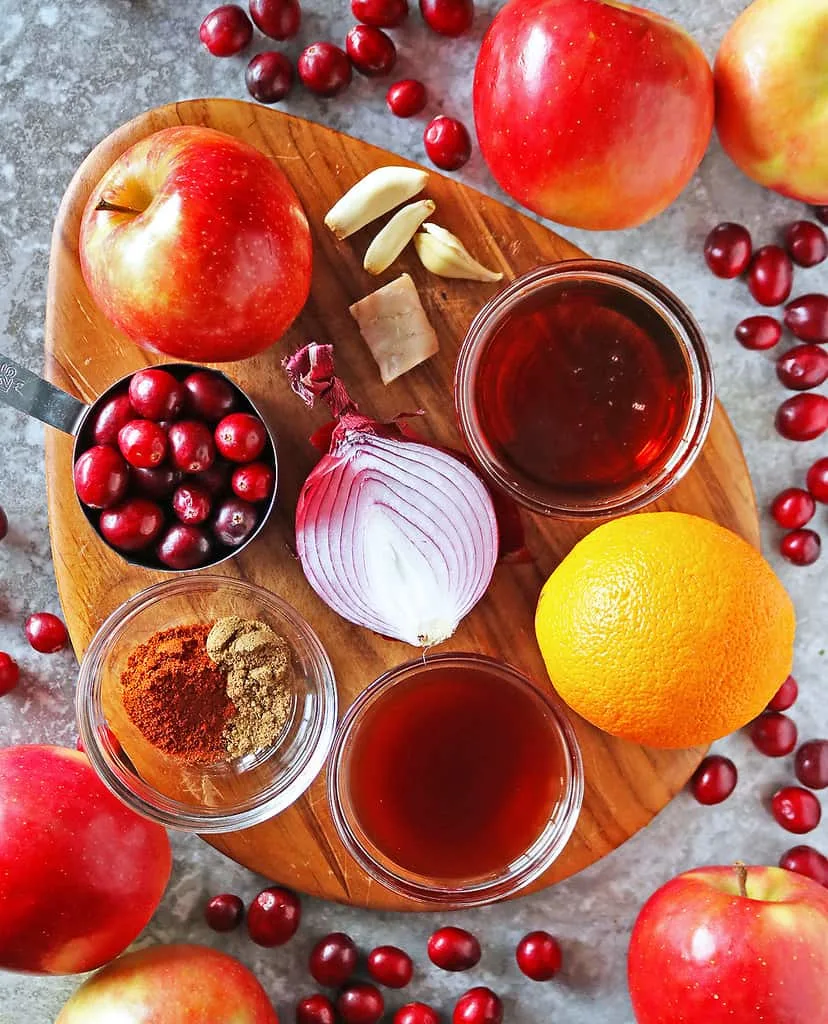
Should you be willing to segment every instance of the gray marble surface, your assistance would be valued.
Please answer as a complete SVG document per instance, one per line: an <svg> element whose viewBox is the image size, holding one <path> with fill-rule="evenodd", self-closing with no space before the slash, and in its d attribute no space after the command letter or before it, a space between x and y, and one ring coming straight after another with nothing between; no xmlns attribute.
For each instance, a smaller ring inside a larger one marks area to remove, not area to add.
<svg viewBox="0 0 828 1024"><path fill-rule="evenodd" d="M632 1020L625 982L626 945L637 910L654 887L683 869L736 859L772 864L795 840L775 824L762 804L778 784L792 778L790 759L773 762L758 755L743 734L716 745L737 761L742 776L735 795L722 806L705 810L683 793L644 831L604 861L552 890L509 905L463 913L456 922L477 931L486 949L481 965L469 976L449 977L428 966L424 951L427 935L443 918L369 913L306 899L302 931L283 950L261 951L241 935L217 938L201 921L205 898L223 890L253 897L263 881L228 861L194 837L174 836L175 869L166 897L140 943L188 940L212 944L237 955L257 972L285 1021L293 1021L293 1003L313 988L304 969L313 939L328 930L348 930L363 948L389 941L408 949L417 959L417 978L409 992L449 1013L454 998L470 984L489 984L504 996L508 1024L626 1024ZM211 4L152 0L0 0L0 348L37 370L42 364L42 333L50 231L61 195L79 161L109 130L146 108L182 98L212 95L244 98L244 57L216 61L198 46L198 24ZM742 220L762 243L775 239L781 226L803 214L803 207L762 190L743 177L714 143L697 176L671 210L643 228L611 235L564 232L595 255L632 262L662 279L692 307L707 333L722 397L743 441L762 508L780 488L801 483L807 465L828 452L827 440L795 445L775 435L772 414L784 395L775 377L772 357L743 351L731 338L734 323L755 310L742 285L712 279L701 262L701 243L709 227L723 219ZM8 512L12 530L0 549L0 647L18 658L24 675L18 690L0 701L0 743L42 742L75 743L72 701L76 664L70 653L41 657L27 647L20 624L33 610L59 611L48 540L41 428L1 408L0 502ZM825 584L826 557L809 569L793 568L776 555L778 532L764 515L765 550L796 602L799 620L795 670L803 692L794 712L802 737L826 735L825 658L828 591ZM473 36L454 42L428 35L418 16L398 35L401 73L427 78L435 109L458 115L470 123L471 72L480 36L498 2L480 3ZM363 137L414 159L423 159L422 120L398 121L386 113L383 84L358 79L344 96L323 102L297 90L284 109ZM4 974L0 978L0 1024L49 1024L77 983L76 978L27 978ZM711 58L730 21L746 4L741 0L649 0L651 8L680 20L696 35ZM516 939L533 928L546 928L561 938L566 966L559 979L542 987L522 979L512 962ZM303 33L285 48L294 57L306 43L322 38L341 40L352 22L346 0L306 0ZM498 191L476 154L461 177L495 195ZM826 290L827 265L798 273L798 291ZM807 840L828 853L828 821ZM822 506L815 525L828 534L828 514Z"/></svg>

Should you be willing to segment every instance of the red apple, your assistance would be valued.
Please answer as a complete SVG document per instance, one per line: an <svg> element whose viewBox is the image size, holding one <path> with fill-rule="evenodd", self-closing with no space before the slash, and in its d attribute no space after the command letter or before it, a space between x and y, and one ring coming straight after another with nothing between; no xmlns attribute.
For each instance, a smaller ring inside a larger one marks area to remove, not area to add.
<svg viewBox="0 0 828 1024"><path fill-rule="evenodd" d="M742 171L756 182L801 201L818 205L828 203L828 80L826 73L826 41L828 37L828 0L755 0L736 20L723 39L715 64L716 126L723 147Z"/></svg>
<svg viewBox="0 0 828 1024"><path fill-rule="evenodd" d="M83 753L64 748L32 745L0 749L0 968L48 974L78 973L94 969L121 953L145 927L163 895L171 870L171 850L165 830L135 814L103 786Z"/></svg>
<svg viewBox="0 0 828 1024"><path fill-rule="evenodd" d="M232 957L207 947L195 945L168 945L152 947L125 955L106 967L83 984L64 1006L55 1024L185 1024L279 1024L278 1017L262 986L248 969Z"/></svg>
<svg viewBox="0 0 828 1024"><path fill-rule="evenodd" d="M713 122L713 77L703 51L682 28L660 15L614 0L510 0L495 17L482 43L474 78L474 114L481 151L497 181L510 195L532 211L563 224L592 229L616 229L638 225L662 212L684 189L707 149Z"/></svg>
<svg viewBox="0 0 828 1024"><path fill-rule="evenodd" d="M628 981L637 1024L810 1024L825 1021L828 1010L828 890L810 879L775 867L736 867L706 867L677 876L653 894L644 906L633 928L628 960Z"/></svg>
<svg viewBox="0 0 828 1024"><path fill-rule="evenodd" d="M308 222L293 188L273 161L247 143L210 128L183 126L162 130L138 142L119 157L92 192L83 215L80 233L80 259L86 286L105 315L139 345L182 360L218 362L246 358L263 350L282 336L305 304L311 280L312 248Z"/></svg>

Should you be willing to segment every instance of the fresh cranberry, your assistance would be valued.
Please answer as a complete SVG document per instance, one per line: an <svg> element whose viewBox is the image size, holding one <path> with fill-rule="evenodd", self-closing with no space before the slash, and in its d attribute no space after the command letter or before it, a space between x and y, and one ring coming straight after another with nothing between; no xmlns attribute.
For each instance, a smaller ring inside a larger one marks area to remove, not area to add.
<svg viewBox="0 0 828 1024"><path fill-rule="evenodd" d="M559 944L555 938L547 932L539 930L531 932L522 938L516 948L516 959L518 966L522 973L532 980L538 982L543 982L551 979L558 973L562 965L562 952Z"/></svg>
<svg viewBox="0 0 828 1024"><path fill-rule="evenodd" d="M267 434L262 421L249 413L233 413L222 419L215 429L215 443L221 455L233 462L246 463L256 460L264 450L267 439Z"/></svg>
<svg viewBox="0 0 828 1024"><path fill-rule="evenodd" d="M352 77L352 66L347 54L340 48L328 42L317 42L307 47L300 55L297 66L299 77L303 84L311 91L320 96L331 97L340 93L350 84Z"/></svg>
<svg viewBox="0 0 828 1024"><path fill-rule="evenodd" d="M391 28L399 26L406 18L408 14L408 5L407 0L351 0L351 11L356 19L365 24L382 28Z"/></svg>
<svg viewBox="0 0 828 1024"><path fill-rule="evenodd" d="M798 780L805 786L811 789L822 789L828 787L828 739L806 741L797 751L795 757L795 773Z"/></svg>
<svg viewBox="0 0 828 1024"><path fill-rule="evenodd" d="M237 402L237 396L233 389L222 377L208 370L200 370L189 374L182 383L186 393L186 412L191 417L204 420L210 423L215 423L234 410Z"/></svg>
<svg viewBox="0 0 828 1024"><path fill-rule="evenodd" d="M819 386L828 378L828 352L815 344L803 344L794 347L780 356L777 361L777 375L781 383L790 390L801 391L809 390Z"/></svg>
<svg viewBox="0 0 828 1024"><path fill-rule="evenodd" d="M4 509L0 505L0 541L4 540L8 533L8 519Z"/></svg>
<svg viewBox="0 0 828 1024"><path fill-rule="evenodd" d="M158 500L169 498L173 493L181 481L182 474L179 470L166 466L160 466L156 468L130 468L130 479L134 488L143 496Z"/></svg>
<svg viewBox="0 0 828 1024"><path fill-rule="evenodd" d="M346 51L355 68L366 77L378 77L389 73L395 64L397 54L395 45L389 36L377 27L362 24L352 27L346 38Z"/></svg>
<svg viewBox="0 0 828 1024"><path fill-rule="evenodd" d="M803 267L812 267L822 262L828 255L828 239L823 231L819 226L808 221L800 221L792 223L787 229L785 235L785 244L788 252L794 262Z"/></svg>
<svg viewBox="0 0 828 1024"><path fill-rule="evenodd" d="M254 462L237 468L233 473L231 480L231 487L238 498L255 503L269 499L273 492L275 480L275 472L271 467L262 462Z"/></svg>
<svg viewBox="0 0 828 1024"><path fill-rule="evenodd" d="M750 726L750 736L757 749L766 756L773 757L781 757L790 754L794 749L797 742L797 727L791 718L784 714L776 712L767 712L759 716Z"/></svg>
<svg viewBox="0 0 828 1024"><path fill-rule="evenodd" d="M378 947L371 951L367 959L367 970L374 981L388 988L399 989L409 985L413 975L413 963L411 957L402 950L396 947L387 945Z"/></svg>
<svg viewBox="0 0 828 1024"><path fill-rule="evenodd" d="M248 910L247 925L250 937L256 944L266 947L280 946L288 942L295 934L300 924L301 906L299 899L292 891L281 887L269 887L260 892L253 900Z"/></svg>
<svg viewBox="0 0 828 1024"><path fill-rule="evenodd" d="M181 522L196 525L207 520L211 512L212 502L210 494L196 484L186 483L178 487L172 497L172 509Z"/></svg>
<svg viewBox="0 0 828 1024"><path fill-rule="evenodd" d="M800 566L810 565L818 560L821 550L821 540L819 534L810 529L800 529L787 534L780 540L780 552L791 563Z"/></svg>
<svg viewBox="0 0 828 1024"><path fill-rule="evenodd" d="M719 755L712 755L704 758L698 767L691 780L691 790L696 800L702 805L714 805L722 802L728 798L735 788L738 778L736 766L730 759Z"/></svg>
<svg viewBox="0 0 828 1024"><path fill-rule="evenodd" d="M212 522L212 528L215 538L222 544L229 547L238 547L248 539L257 526L258 518L255 507L251 504L236 498L227 498L218 507Z"/></svg>
<svg viewBox="0 0 828 1024"><path fill-rule="evenodd" d="M794 677L789 675L782 684L768 704L766 710L771 711L779 712L787 710L794 705L798 697L798 685Z"/></svg>
<svg viewBox="0 0 828 1024"><path fill-rule="evenodd" d="M157 422L174 419L180 412L184 402L185 392L178 380L170 372L157 368L137 371L130 380L128 397L138 416Z"/></svg>
<svg viewBox="0 0 828 1024"><path fill-rule="evenodd" d="M823 205L814 207L814 214L821 223L828 225L828 206Z"/></svg>
<svg viewBox="0 0 828 1024"><path fill-rule="evenodd" d="M187 473L201 473L213 464L215 457L215 445L213 435L208 426L197 420L175 422L170 428L168 436L171 460L175 467Z"/></svg>
<svg viewBox="0 0 828 1024"><path fill-rule="evenodd" d="M111 397L102 404L95 416L92 434L96 445L117 445L119 432L123 426L135 418L135 413L127 393Z"/></svg>
<svg viewBox="0 0 828 1024"><path fill-rule="evenodd" d="M771 805L773 816L782 827L791 832L798 834L808 833L817 827L821 818L821 806L817 797L810 791L801 787L790 786L779 789L772 797Z"/></svg>
<svg viewBox="0 0 828 1024"><path fill-rule="evenodd" d="M427 93L425 85L421 81L414 79L403 79L391 85L386 95L386 103L393 114L401 118L409 118L421 112L425 107L427 100Z"/></svg>
<svg viewBox="0 0 828 1024"><path fill-rule="evenodd" d="M751 237L747 229L741 225L729 222L722 222L712 229L705 240L704 256L709 268L716 277L730 279L740 275L748 268L752 253L752 244Z"/></svg>
<svg viewBox="0 0 828 1024"><path fill-rule="evenodd" d="M232 894L221 894L211 898L205 906L204 914L207 925L214 931L223 933L231 931L238 927L244 917L244 904L239 896Z"/></svg>
<svg viewBox="0 0 828 1024"><path fill-rule="evenodd" d="M365 983L356 983L345 988L339 995L336 1005L337 1010L344 1024L377 1024L384 1012L384 1000L382 994L375 986Z"/></svg>
<svg viewBox="0 0 828 1024"><path fill-rule="evenodd" d="M471 153L471 142L468 131L460 121L440 114L433 119L426 128L424 134L424 141L426 152L430 160L438 167L445 170L457 170L469 160Z"/></svg>
<svg viewBox="0 0 828 1024"><path fill-rule="evenodd" d="M299 1001L296 1008L296 1024L336 1024L336 1012L333 1002L322 994L314 994Z"/></svg>
<svg viewBox="0 0 828 1024"><path fill-rule="evenodd" d="M115 504L123 498L129 483L129 472L126 462L118 451L109 445L95 445L80 456L74 465L73 476L76 492L82 503L92 508L102 509Z"/></svg>
<svg viewBox="0 0 828 1024"><path fill-rule="evenodd" d="M167 434L159 424L145 419L133 419L119 430L118 437L118 445L123 456L131 466L142 468L154 468L164 460L167 452Z"/></svg>
<svg viewBox="0 0 828 1024"><path fill-rule="evenodd" d="M275 103L285 98L292 87L294 71L290 60L282 54L274 51L267 51L254 56L248 64L245 74L246 87L251 96L259 102L266 104Z"/></svg>
<svg viewBox="0 0 828 1024"><path fill-rule="evenodd" d="M816 508L815 500L808 491L798 488L787 488L778 494L772 503L770 511L773 518L780 527L790 530L799 528L807 524L814 515ZM782 707L774 710L784 710Z"/></svg>
<svg viewBox="0 0 828 1024"><path fill-rule="evenodd" d="M472 26L474 15L474 5L473 0L418 0L422 17L431 30L439 34L449 37L457 37L466 32Z"/></svg>
<svg viewBox="0 0 828 1024"><path fill-rule="evenodd" d="M448 925L438 930L429 938L427 948L428 956L435 965L444 970L454 972L465 971L475 966L481 958L481 948L477 939L468 931Z"/></svg>
<svg viewBox="0 0 828 1024"><path fill-rule="evenodd" d="M803 875L812 879L821 885L828 888L828 858L812 847L805 845L800 845L790 849L783 854L779 862L780 867Z"/></svg>
<svg viewBox="0 0 828 1024"><path fill-rule="evenodd" d="M782 335L782 326L779 321L769 315L757 315L742 320L735 329L734 336L745 348L752 350L766 350L775 346L779 341Z"/></svg>
<svg viewBox="0 0 828 1024"><path fill-rule="evenodd" d="M202 566L209 560L212 550L212 542L202 527L178 523L171 526L164 534L157 545L156 552L158 559L168 568L178 571L193 569Z"/></svg>
<svg viewBox="0 0 828 1024"><path fill-rule="evenodd" d="M233 467L225 461L217 459L210 468L199 473L196 478L198 485L204 489L214 498L223 496L230 488Z"/></svg>
<svg viewBox="0 0 828 1024"><path fill-rule="evenodd" d="M131 498L102 512L99 522L99 528L103 537L113 547L122 552L133 552L143 550L157 538L164 524L164 515L160 506L154 502L143 498Z"/></svg>
<svg viewBox="0 0 828 1024"><path fill-rule="evenodd" d="M281 41L289 39L298 33L301 22L301 9L298 0L250 0L249 7L251 18L262 33L270 37Z"/></svg>
<svg viewBox="0 0 828 1024"><path fill-rule="evenodd" d="M429 1006L419 1002L413 1002L405 1005L398 1009L394 1015L392 1024L440 1024L439 1014Z"/></svg>
<svg viewBox="0 0 828 1024"><path fill-rule="evenodd" d="M754 299L763 306L775 306L787 301L792 288L793 274L793 266L787 253L778 245L767 245L757 250L753 257L748 270L747 279L749 289Z"/></svg>
<svg viewBox="0 0 828 1024"><path fill-rule="evenodd" d="M68 632L63 622L56 616L47 612L38 612L29 616L25 623L25 633L30 646L40 653L48 654L55 653L63 649L68 641Z"/></svg>
<svg viewBox="0 0 828 1024"><path fill-rule="evenodd" d="M799 297L786 305L784 313L784 320L787 327L796 337L805 342L822 344L828 342L828 294L813 293Z"/></svg>
<svg viewBox="0 0 828 1024"><path fill-rule="evenodd" d="M806 478L806 484L809 491L819 503L828 503L828 457L823 457L815 462L808 470Z"/></svg>
<svg viewBox="0 0 828 1024"><path fill-rule="evenodd" d="M500 998L491 990L485 987L477 987L469 990L458 1000L453 1011L452 1024L502 1024L503 1018L503 1007Z"/></svg>
<svg viewBox="0 0 828 1024"><path fill-rule="evenodd" d="M211 11L202 21L199 32L200 40L212 55L218 57L230 57L241 51L250 43L253 33L253 27L245 11L238 4L224 4Z"/></svg>
<svg viewBox="0 0 828 1024"><path fill-rule="evenodd" d="M7 653L0 650L0 696L6 695L17 685L20 673L18 663Z"/></svg>
<svg viewBox="0 0 828 1024"><path fill-rule="evenodd" d="M311 975L317 983L323 986L336 988L344 984L352 975L356 968L358 957L357 947L348 934L339 932L326 935L317 942L311 951L309 959L309 969Z"/></svg>
<svg viewBox="0 0 828 1024"><path fill-rule="evenodd" d="M828 397L806 392L787 398L780 406L776 415L776 428L783 437L795 441L806 441L815 439L822 435L828 427Z"/></svg>

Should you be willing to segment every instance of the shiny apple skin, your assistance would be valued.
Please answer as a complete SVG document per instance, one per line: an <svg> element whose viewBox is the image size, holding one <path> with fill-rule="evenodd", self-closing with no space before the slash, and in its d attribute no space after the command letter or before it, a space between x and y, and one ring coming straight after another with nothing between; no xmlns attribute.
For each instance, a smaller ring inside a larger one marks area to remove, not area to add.
<svg viewBox="0 0 828 1024"><path fill-rule="evenodd" d="M136 143L113 164L93 191L84 212L80 232L80 263L88 289L106 317L139 345L185 361L218 362L243 359L263 351L281 337L306 303L311 280L312 244L307 219L291 184L273 161L248 144L210 128L183 126L164 129ZM144 211L137 215L98 208L102 202Z"/></svg>
<svg viewBox="0 0 828 1024"><path fill-rule="evenodd" d="M86 981L63 1007L55 1024L133 1024L278 1024L278 1017L261 985L250 971L238 961L223 953L204 946L179 944L155 946L123 956Z"/></svg>
<svg viewBox="0 0 828 1024"><path fill-rule="evenodd" d="M0 749L0 968L44 974L72 974L94 969L121 953L146 926L162 896L171 871L171 849L165 830L134 813L103 786L84 754L66 748L30 745Z"/></svg>
<svg viewBox="0 0 828 1024"><path fill-rule="evenodd" d="M611 4L598 0L510 0L495 17L482 43L475 72L474 113L480 149L496 180L511 196L536 213L563 224L590 229L620 229L643 223L664 210L686 186L708 147L713 121L713 78L704 52L682 28L662 16L620 3Z"/></svg>
<svg viewBox="0 0 828 1024"><path fill-rule="evenodd" d="M823 1019L828 1002L828 890L809 878L774 867L748 867L747 899L739 895L738 877L733 866L701 868L678 876L657 890L644 906L633 928L628 959L628 981L637 1024L731 1024L756 1021L765 1024L810 1024Z"/></svg>

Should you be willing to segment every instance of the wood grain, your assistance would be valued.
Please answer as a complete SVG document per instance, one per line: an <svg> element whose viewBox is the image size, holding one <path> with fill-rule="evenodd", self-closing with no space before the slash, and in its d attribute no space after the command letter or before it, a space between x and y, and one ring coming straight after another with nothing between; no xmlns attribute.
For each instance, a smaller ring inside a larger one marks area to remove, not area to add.
<svg viewBox="0 0 828 1024"><path fill-rule="evenodd" d="M156 360L130 343L102 318L84 286L78 263L78 226L89 191L116 157L139 138L172 124L206 124L245 139L278 161L304 202L314 234L315 266L310 303L283 341L261 357L222 367L247 390L266 415L278 440L280 463L279 501L272 520L258 542L219 571L253 580L285 597L312 623L328 647L337 677L343 710L376 675L412 656L412 649L348 625L325 607L310 590L292 553L292 522L298 491L316 456L307 438L326 418L321 410L308 413L287 387L279 363L284 354L311 339L333 341L339 371L364 409L382 418L423 407L423 428L439 443L458 444L451 390L455 354L474 313L498 286L445 281L428 274L409 251L379 280L369 277L360 266L369 230L341 244L322 225L323 214L365 172L400 158L331 130L261 107L224 99L182 102L146 113L109 136L85 160L67 190L56 220L51 255L46 333L46 373L51 381L86 400L93 400L112 380ZM586 799L577 829L563 856L536 885L538 889L575 873L610 852L653 818L684 784L701 757L701 750L655 751L617 740L575 719L586 766ZM375 908L418 909L369 881L349 858L331 826L322 777L295 806L274 820L244 832L210 838L215 847L259 873L307 893ZM76 504L71 481L71 438L48 430L46 446L51 534L59 591L75 650L81 655L104 617L128 596L159 579L159 574L127 566L96 538ZM518 666L544 686L548 685L533 634L533 612L539 590L552 569L591 525L526 516L531 563L499 566L489 592L446 647L492 653ZM510 279L538 265L583 255L574 247L534 221L449 178L432 173L428 193L437 203L439 221L469 243L474 255ZM439 355L386 389L347 311L348 305L405 269L413 276L442 345ZM718 407L708 441L692 472L657 508L689 511L714 519L758 545L758 522L752 488L739 443L724 412Z"/></svg>

